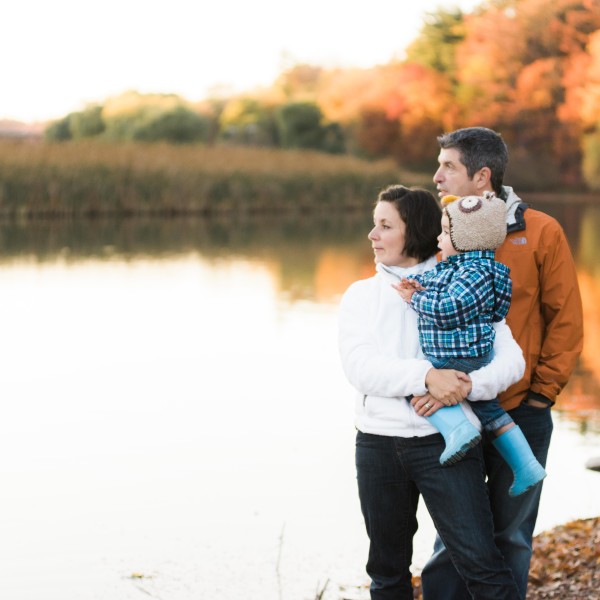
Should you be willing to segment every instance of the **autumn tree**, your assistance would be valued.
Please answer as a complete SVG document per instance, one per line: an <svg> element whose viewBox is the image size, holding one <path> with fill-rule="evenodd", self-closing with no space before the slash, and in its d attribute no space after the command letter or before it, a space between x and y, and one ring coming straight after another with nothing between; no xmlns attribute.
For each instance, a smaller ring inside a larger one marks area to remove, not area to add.
<svg viewBox="0 0 600 600"><path fill-rule="evenodd" d="M381 96L379 89L383 81L377 69L355 69L337 69L323 74L316 101L322 111L325 120L339 123L344 132L346 150L354 154L371 156L390 155L391 146L372 137L380 134L386 138L396 126L386 116L377 99ZM368 123L370 115L380 114L379 122L381 126L381 131L370 130Z"/></svg>
<svg viewBox="0 0 600 600"><path fill-rule="evenodd" d="M275 113L275 107L268 104L257 98L244 97L230 99L225 105L219 117L220 137L226 140L244 144L273 146L279 144L279 138Z"/></svg>
<svg viewBox="0 0 600 600"><path fill-rule="evenodd" d="M576 89L576 98L583 129L583 162L582 167L585 179L591 189L600 190L600 30L590 36L587 48L587 55L588 59L585 64L580 87Z"/></svg>
<svg viewBox="0 0 600 600"><path fill-rule="evenodd" d="M366 70L355 69L345 73L336 72L318 97L325 114L337 116L350 138L348 146L353 152L371 157L391 155L401 164L416 166L425 165L429 168L437 153L435 138L442 130L452 112L450 104L450 85L445 75L429 67L404 61L396 61Z"/></svg>
<svg viewBox="0 0 600 600"><path fill-rule="evenodd" d="M308 64L297 64L282 72L276 80L273 86L276 92L280 92L285 101L314 101L320 85L322 77L325 71L322 67Z"/></svg>
<svg viewBox="0 0 600 600"><path fill-rule="evenodd" d="M557 0L550 4L543 0L514 0L510 2L498 2L478 14L469 15L465 20L465 38L456 51L457 79L457 96L463 125L484 124L500 130L516 153L530 158L522 172L531 175L533 162L537 162L539 173L554 174L564 182L575 184L580 180L581 134L577 119L573 119L563 108L574 56L584 51L589 34L600 27L600 14L598 0Z"/></svg>
<svg viewBox="0 0 600 600"><path fill-rule="evenodd" d="M406 61L425 66L445 75L454 85L456 82L456 66L455 55L457 47L465 38L464 13L458 9L452 9L448 10L441 8L434 12L426 13L423 25L418 36L406 49Z"/></svg>

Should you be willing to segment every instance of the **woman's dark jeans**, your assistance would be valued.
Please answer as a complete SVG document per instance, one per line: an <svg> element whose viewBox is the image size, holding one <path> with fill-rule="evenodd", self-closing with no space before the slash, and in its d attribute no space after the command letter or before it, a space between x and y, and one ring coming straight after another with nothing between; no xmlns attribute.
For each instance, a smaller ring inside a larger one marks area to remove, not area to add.
<svg viewBox="0 0 600 600"><path fill-rule="evenodd" d="M401 438L375 435L358 432L356 442L356 464L360 501L370 543L367 571L371 579L371 599L376 600L413 600L411 580L412 540L417 528L416 514L419 495L422 495L435 525L447 548L453 564L461 575L473 597L484 599L518 599L518 590L510 572L494 542L492 517L484 477L483 461L480 444L470 450L463 460L450 467L441 467L439 457L444 448L443 437L438 434L422 437Z"/></svg>

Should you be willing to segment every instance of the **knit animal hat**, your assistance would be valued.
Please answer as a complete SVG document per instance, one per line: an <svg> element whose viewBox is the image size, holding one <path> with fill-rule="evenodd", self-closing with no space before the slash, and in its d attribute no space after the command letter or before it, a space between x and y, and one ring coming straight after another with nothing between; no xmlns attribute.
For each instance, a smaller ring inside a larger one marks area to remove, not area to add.
<svg viewBox="0 0 600 600"><path fill-rule="evenodd" d="M457 251L462 252L477 250L494 250L500 246L506 237L506 204L492 192L485 192L483 196L467 196L463 197L451 196L442 197L443 210L448 216L450 228L450 236L453 246Z"/></svg>

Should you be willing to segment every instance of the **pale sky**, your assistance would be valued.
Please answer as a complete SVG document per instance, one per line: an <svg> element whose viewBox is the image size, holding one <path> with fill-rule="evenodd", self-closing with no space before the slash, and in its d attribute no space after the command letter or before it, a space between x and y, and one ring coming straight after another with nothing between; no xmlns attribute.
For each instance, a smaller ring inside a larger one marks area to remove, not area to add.
<svg viewBox="0 0 600 600"><path fill-rule="evenodd" d="M214 86L227 86L232 92L270 85L285 67L304 62L329 67L369 67L402 57L404 48L418 35L424 13L442 6L446 8L457 6L468 12L482 0L311 0L168 0L18 0L4 2L0 10L0 55L2 59L0 94L0 117L29 121L44 120L61 117L90 103L102 103L107 98L133 89L143 93L174 93L192 101L202 100Z"/></svg>

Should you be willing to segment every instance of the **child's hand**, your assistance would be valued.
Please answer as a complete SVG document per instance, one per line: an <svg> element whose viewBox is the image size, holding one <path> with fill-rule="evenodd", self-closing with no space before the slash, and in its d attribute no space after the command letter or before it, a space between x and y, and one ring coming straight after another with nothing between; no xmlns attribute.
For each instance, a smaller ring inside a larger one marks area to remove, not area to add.
<svg viewBox="0 0 600 600"><path fill-rule="evenodd" d="M402 278L401 280L401 284L412 287L415 291L422 291L426 289L422 286L418 280L410 278Z"/></svg>
<svg viewBox="0 0 600 600"><path fill-rule="evenodd" d="M422 291L425 289L417 280L413 279L406 278L402 278L399 283L392 284L392 286L406 302L410 302L415 291Z"/></svg>
<svg viewBox="0 0 600 600"><path fill-rule="evenodd" d="M392 286L398 293L406 302L410 302L413 294L416 290L410 283L408 279L404 279L397 283L392 284Z"/></svg>

